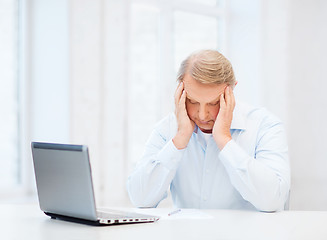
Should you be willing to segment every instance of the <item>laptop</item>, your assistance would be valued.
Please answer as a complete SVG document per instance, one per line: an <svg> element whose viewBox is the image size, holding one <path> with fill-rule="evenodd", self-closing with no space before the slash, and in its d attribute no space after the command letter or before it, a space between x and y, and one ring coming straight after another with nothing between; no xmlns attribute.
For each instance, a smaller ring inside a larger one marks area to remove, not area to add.
<svg viewBox="0 0 327 240"><path fill-rule="evenodd" d="M94 225L109 225L116 224L139 223L154 222L160 219L158 216L145 215L131 212L123 212L115 210L98 211L96 208L88 150L88 146L82 145L58 144L50 143L32 142L31 146L35 173L39 204L42 211L53 219L59 219Z"/></svg>

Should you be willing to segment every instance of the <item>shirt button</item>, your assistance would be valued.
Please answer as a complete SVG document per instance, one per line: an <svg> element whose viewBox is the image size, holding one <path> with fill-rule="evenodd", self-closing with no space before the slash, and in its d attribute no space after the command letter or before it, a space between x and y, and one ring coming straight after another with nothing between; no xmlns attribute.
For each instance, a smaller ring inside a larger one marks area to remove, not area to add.
<svg viewBox="0 0 327 240"><path fill-rule="evenodd" d="M207 175L209 172L208 168L206 171Z"/></svg>
<svg viewBox="0 0 327 240"><path fill-rule="evenodd" d="M206 201L207 201L207 197L204 197L203 200Z"/></svg>

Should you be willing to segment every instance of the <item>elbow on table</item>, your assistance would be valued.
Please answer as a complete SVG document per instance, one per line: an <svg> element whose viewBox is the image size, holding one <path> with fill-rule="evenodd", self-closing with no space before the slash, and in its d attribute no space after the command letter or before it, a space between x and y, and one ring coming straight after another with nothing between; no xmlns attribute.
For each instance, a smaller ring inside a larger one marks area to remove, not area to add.
<svg viewBox="0 0 327 240"><path fill-rule="evenodd" d="M288 204L290 192L290 189L289 184L283 184L279 183L281 184L276 184L275 186L271 186L268 188L266 187L256 192L257 193L251 196L253 196L252 203L257 210L264 212L274 212L279 211L288 210Z"/></svg>
<svg viewBox="0 0 327 240"><path fill-rule="evenodd" d="M255 206L259 211L266 212L272 212L283 211L285 206L285 204L286 202L284 197L277 197L273 198L265 198L255 204Z"/></svg>
<svg viewBox="0 0 327 240"><path fill-rule="evenodd" d="M275 206L269 205L265 205L267 206L260 206L256 208L261 212L267 212L267 213L280 211L284 209Z"/></svg>

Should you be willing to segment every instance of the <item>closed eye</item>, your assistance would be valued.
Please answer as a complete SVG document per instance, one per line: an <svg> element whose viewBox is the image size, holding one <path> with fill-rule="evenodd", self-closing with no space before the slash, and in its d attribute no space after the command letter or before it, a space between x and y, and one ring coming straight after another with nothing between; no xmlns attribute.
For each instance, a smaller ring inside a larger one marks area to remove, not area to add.
<svg viewBox="0 0 327 240"><path fill-rule="evenodd" d="M215 106L219 104L219 101L214 103L209 103L210 106Z"/></svg>
<svg viewBox="0 0 327 240"><path fill-rule="evenodd" d="M189 99L188 98L188 102L191 104L197 104L198 102L193 101Z"/></svg>

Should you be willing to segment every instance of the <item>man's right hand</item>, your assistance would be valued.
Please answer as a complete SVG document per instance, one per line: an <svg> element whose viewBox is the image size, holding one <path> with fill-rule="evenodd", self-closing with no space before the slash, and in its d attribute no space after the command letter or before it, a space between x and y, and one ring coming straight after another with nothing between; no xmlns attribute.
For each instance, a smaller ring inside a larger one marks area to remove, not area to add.
<svg viewBox="0 0 327 240"><path fill-rule="evenodd" d="M195 124L189 117L187 113L186 106L186 93L184 89L184 84L182 81L178 86L175 93L175 113L177 120L178 125L178 129L177 133L173 139L173 142L177 149L182 149L186 147L191 137L194 130Z"/></svg>

